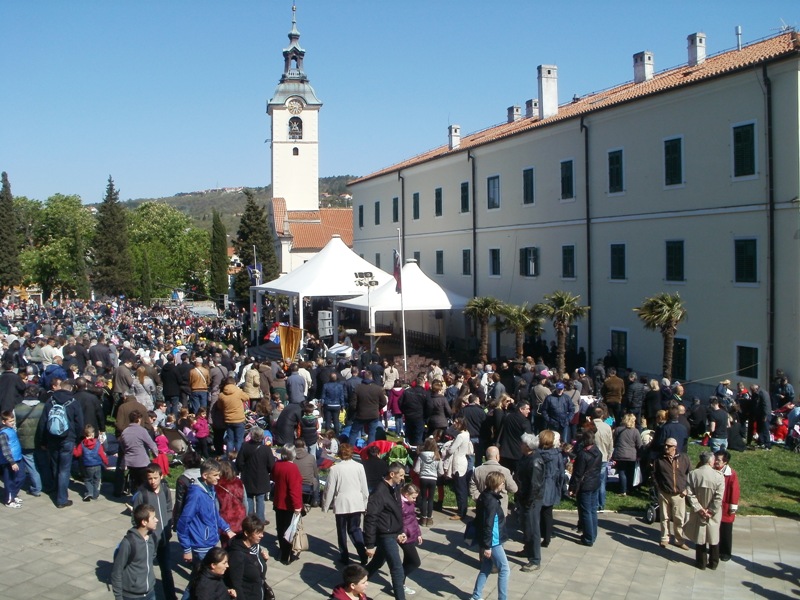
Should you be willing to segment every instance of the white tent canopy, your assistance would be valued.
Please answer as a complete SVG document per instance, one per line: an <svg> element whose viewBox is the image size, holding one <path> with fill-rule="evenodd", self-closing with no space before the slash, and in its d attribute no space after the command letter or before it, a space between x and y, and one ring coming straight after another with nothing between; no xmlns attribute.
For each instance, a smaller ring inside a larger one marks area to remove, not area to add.
<svg viewBox="0 0 800 600"><path fill-rule="evenodd" d="M272 281L251 288L251 306L254 295L269 292L298 297L299 309L299 327L303 329L303 318L302 303L304 297L353 297L363 293L364 288L356 285L355 272L370 272L380 286L388 281L394 281L392 276L371 264L347 247L338 234L334 234L329 242L315 255L304 264ZM261 302L256 304L260 312Z"/></svg>
<svg viewBox="0 0 800 600"><path fill-rule="evenodd" d="M453 308L462 308L466 306L468 299L443 288L424 274L415 260L409 259L403 267L401 277L403 293L402 309L406 311L445 310ZM396 283L393 279L369 292L358 297L334 303L338 307L343 307L365 311L369 310L369 320L370 330L374 328L376 312L389 312L401 310L401 294L396 292Z"/></svg>

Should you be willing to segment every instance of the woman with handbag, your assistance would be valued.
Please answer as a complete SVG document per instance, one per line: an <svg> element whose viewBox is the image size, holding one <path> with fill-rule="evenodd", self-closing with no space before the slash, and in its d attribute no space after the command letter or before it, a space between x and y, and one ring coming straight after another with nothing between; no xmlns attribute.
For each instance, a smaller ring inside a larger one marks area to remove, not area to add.
<svg viewBox="0 0 800 600"><path fill-rule="evenodd" d="M226 579L230 587L235 590L237 600L269 600L268 587L265 580L267 570L268 552L260 544L264 534L265 522L254 514L250 514L241 523L241 533L231 540L229 548L229 568L226 575Z"/></svg>

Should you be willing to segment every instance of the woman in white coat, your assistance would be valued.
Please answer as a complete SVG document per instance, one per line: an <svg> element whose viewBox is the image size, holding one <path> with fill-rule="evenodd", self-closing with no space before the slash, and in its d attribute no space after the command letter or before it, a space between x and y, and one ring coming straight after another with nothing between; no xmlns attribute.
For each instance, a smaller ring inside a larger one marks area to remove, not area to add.
<svg viewBox="0 0 800 600"><path fill-rule="evenodd" d="M447 450L445 457L445 475L452 477L454 492L456 497L457 509L456 514L450 517L451 521L466 518L467 509L469 465L468 455L474 454L466 423L461 417L454 421L454 427L458 432Z"/></svg>
<svg viewBox="0 0 800 600"><path fill-rule="evenodd" d="M330 468L324 494L322 510L327 513L332 503L334 508L338 543L340 554L340 562L345 565L350 563L347 540L348 534L355 547L362 565L366 564L368 559L361 526L362 515L366 510L369 495L364 468L361 463L352 460L353 448L350 444L344 443L339 446L339 454L342 460Z"/></svg>

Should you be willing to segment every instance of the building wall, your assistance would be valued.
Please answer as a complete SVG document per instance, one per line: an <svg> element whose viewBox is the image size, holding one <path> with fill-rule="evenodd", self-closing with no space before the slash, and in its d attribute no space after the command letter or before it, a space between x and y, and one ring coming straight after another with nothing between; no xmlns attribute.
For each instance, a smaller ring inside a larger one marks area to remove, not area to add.
<svg viewBox="0 0 800 600"><path fill-rule="evenodd" d="M287 199L287 208L291 210L317 210L319 205L319 165L318 148L319 136L318 123L319 113L318 108L308 107L297 116L303 121L302 140L289 140L289 119L295 117L285 108L272 107L270 112L272 133L272 174L273 196ZM294 155L295 148L299 154Z"/></svg>
<svg viewBox="0 0 800 600"><path fill-rule="evenodd" d="M419 251L422 270L445 287L463 295L494 296L511 303L540 302L545 294L561 289L581 295L584 304L591 302L591 345L589 349L589 319L578 322L578 343L599 359L611 345L612 331L627 332L627 365L652 375L661 372L662 335L645 330L633 309L647 297L662 292L680 292L689 312L677 335L687 344L687 377L713 384L725 376L748 383L766 380L770 289L766 96L760 67L586 115L583 121L571 119L476 148L402 170L402 181L396 172L353 185L355 250L369 260L381 252L381 267L389 265L398 223L391 223L391 199L398 196L405 209L405 245L407 258ZM800 345L794 328L800 301L800 279L797 268L800 239L800 151L797 59L788 59L767 68L772 85L775 221L775 368L785 368L792 376L800 363ZM756 167L754 176L733 177L733 126L754 123ZM755 240L757 279L752 284L735 281L735 245L740 239ZM665 185L665 140L681 139L682 177L678 184ZM749 379L737 372L737 345L758 348L758 377ZM683 281L667 281L667 242L683 242ZM520 276L519 249L527 247L539 248L539 275ZM622 151L623 185L619 192L609 191L609 152ZM625 274L622 280L611 279L611 245L625 245ZM562 200L561 162L572 160L574 197ZM562 246L574 245L575 278L562 277ZM523 204L523 170L534 169L534 203ZM488 208L487 180L499 175L500 207ZM461 275L461 251L468 247L477 259L473 275ZM470 204L470 213L460 213L460 184L470 182ZM500 251L500 274L489 274L490 249ZM592 288L588 288L587 209L591 239ZM440 187L443 193L443 217L434 216L434 193ZM444 252L444 274L435 275L436 250ZM412 219L413 193L420 193L420 219ZM505 335L499 352L510 355L514 339ZM451 318L451 333L465 335L462 321ZM585 139L588 134L589 200L587 207ZM381 202L381 224L374 225L374 202ZM473 209L477 227L477 245L472 243ZM364 228L358 228L359 205L364 207Z"/></svg>

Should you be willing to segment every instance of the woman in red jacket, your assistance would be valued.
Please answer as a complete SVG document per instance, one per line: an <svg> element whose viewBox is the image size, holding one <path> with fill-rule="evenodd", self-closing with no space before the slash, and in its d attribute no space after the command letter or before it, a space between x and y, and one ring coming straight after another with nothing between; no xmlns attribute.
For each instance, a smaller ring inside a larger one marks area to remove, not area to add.
<svg viewBox="0 0 800 600"><path fill-rule="evenodd" d="M283 564L287 565L300 557L292 554L292 544L283 537L291 523L294 513L300 514L303 505L302 500L302 476L297 465L292 462L296 457L294 446L286 445L280 449L280 461L276 462L272 472L273 488L273 505L276 515L276 525L281 553L280 559Z"/></svg>
<svg viewBox="0 0 800 600"><path fill-rule="evenodd" d="M220 478L215 489L220 508L219 512L221 517L230 525L232 531L237 534L242 532L242 522L246 515L246 502L244 486L241 480L237 477L231 462L227 460L220 460ZM227 537L223 542L223 547L227 547Z"/></svg>
<svg viewBox="0 0 800 600"><path fill-rule="evenodd" d="M727 450L719 450L715 455L714 467L723 474L725 481L725 489L722 502L722 514L720 528L720 561L730 561L732 554L732 537L733 525L738 507L740 492L738 477L735 471L729 466L730 454Z"/></svg>

